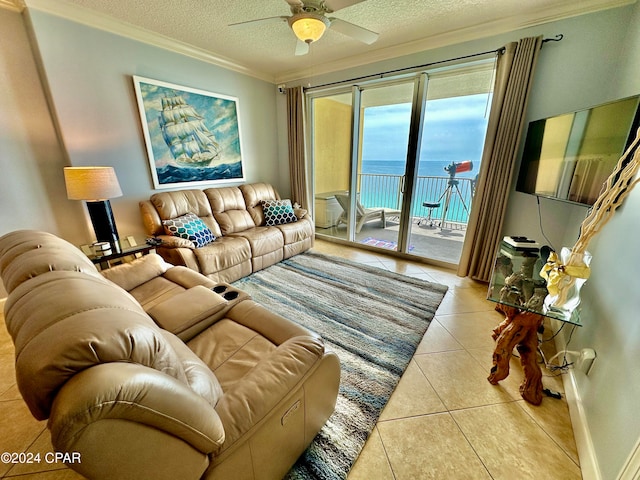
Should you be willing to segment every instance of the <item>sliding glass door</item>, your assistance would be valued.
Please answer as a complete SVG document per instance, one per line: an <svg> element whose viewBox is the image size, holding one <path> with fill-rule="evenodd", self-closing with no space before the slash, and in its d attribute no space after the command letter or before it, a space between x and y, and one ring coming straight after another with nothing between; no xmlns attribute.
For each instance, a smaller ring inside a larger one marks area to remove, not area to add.
<svg viewBox="0 0 640 480"><path fill-rule="evenodd" d="M413 197L408 248L412 253L432 259L455 264L459 262L480 167L488 119L493 78L493 62L430 73L422 122L419 160Z"/></svg>
<svg viewBox="0 0 640 480"><path fill-rule="evenodd" d="M366 235L357 235L359 243L398 251L402 221L409 216L403 214L404 195L406 184L410 133L411 129L413 97L417 88L417 81L403 81L361 88L360 101L360 121L356 186L358 194L356 205L363 215L359 217L356 234L361 234L367 222Z"/></svg>
<svg viewBox="0 0 640 480"><path fill-rule="evenodd" d="M315 203L314 210L316 228L319 234L354 241L346 234L351 220L348 211L350 203L352 160L352 145L353 101L351 89L345 91L338 91L329 95L313 98L311 108L312 132L311 144L313 163L312 174Z"/></svg>
<svg viewBox="0 0 640 480"><path fill-rule="evenodd" d="M426 257L448 263L458 262L482 151L488 108L493 63L439 72L422 72L399 78L310 94L313 169L316 227L316 234L382 249Z"/></svg>

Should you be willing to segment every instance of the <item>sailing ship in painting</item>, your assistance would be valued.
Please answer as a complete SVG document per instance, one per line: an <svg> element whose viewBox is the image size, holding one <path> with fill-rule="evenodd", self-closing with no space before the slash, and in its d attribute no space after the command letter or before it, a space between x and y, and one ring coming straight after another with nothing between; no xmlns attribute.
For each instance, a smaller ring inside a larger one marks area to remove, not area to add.
<svg viewBox="0 0 640 480"><path fill-rule="evenodd" d="M238 99L150 79L134 76L134 83L154 185L159 188L216 182L244 181L244 172L241 150L238 111Z"/></svg>
<svg viewBox="0 0 640 480"><path fill-rule="evenodd" d="M162 109L159 116L159 123L162 134L176 162L180 166L202 168L221 163L221 149L214 136L204 124L204 118L189 104L179 95L175 94L171 96L166 96L161 99Z"/></svg>

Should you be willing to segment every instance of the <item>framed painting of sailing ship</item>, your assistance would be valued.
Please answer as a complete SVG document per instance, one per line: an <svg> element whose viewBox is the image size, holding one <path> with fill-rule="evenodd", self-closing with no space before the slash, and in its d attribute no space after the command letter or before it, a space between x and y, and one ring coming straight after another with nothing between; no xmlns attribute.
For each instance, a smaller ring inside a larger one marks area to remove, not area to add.
<svg viewBox="0 0 640 480"><path fill-rule="evenodd" d="M135 91L154 185L155 189L201 185L215 183L244 181L244 171L241 152L240 127L237 98L226 96L137 76L133 76Z"/></svg>

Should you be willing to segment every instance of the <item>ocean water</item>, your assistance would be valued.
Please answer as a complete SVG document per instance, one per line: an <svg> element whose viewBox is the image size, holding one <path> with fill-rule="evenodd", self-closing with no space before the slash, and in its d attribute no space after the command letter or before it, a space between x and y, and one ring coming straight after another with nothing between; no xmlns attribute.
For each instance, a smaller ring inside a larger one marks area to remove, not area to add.
<svg viewBox="0 0 640 480"><path fill-rule="evenodd" d="M415 198L412 203L412 217L427 217L428 209L423 206L423 202L436 202L440 200L441 206L433 210L432 218L441 219L444 212L444 198L440 198L448 187L449 173L444 169L450 165L451 161L423 161L419 164ZM383 207L399 209L397 187L393 184L386 188L370 188L363 183L360 194L361 203L367 208L376 207ZM454 188L447 211L446 221L468 223L468 212L471 208L472 194L468 181L459 181L460 196ZM400 176L404 175L405 161L401 160L362 160L362 174L393 175ZM479 162L473 162L472 171L456 173L454 179L475 179L479 170ZM440 180L423 179L419 177L440 177Z"/></svg>
<svg viewBox="0 0 640 480"><path fill-rule="evenodd" d="M379 174L404 175L406 161L402 160L363 160L362 165L362 173L369 174ZM447 177L450 175L444 169L452 163L449 161L423 161L419 163L418 176L438 176ZM473 169L468 172L457 173L456 178L474 178L478 172L479 162L473 162Z"/></svg>

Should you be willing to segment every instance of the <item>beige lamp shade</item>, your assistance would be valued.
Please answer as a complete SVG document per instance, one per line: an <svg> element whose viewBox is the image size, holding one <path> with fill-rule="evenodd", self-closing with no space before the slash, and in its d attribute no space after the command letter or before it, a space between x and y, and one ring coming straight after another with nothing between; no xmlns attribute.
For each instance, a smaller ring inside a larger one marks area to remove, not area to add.
<svg viewBox="0 0 640 480"><path fill-rule="evenodd" d="M296 36L302 41L306 43L311 43L320 39L329 25L329 21L326 17L309 13L300 13L290 18L290 25Z"/></svg>
<svg viewBox="0 0 640 480"><path fill-rule="evenodd" d="M67 194L68 198L72 200L78 200L97 201L122 196L122 191L113 167L100 167L92 166L90 167L65 167L64 172Z"/></svg>

